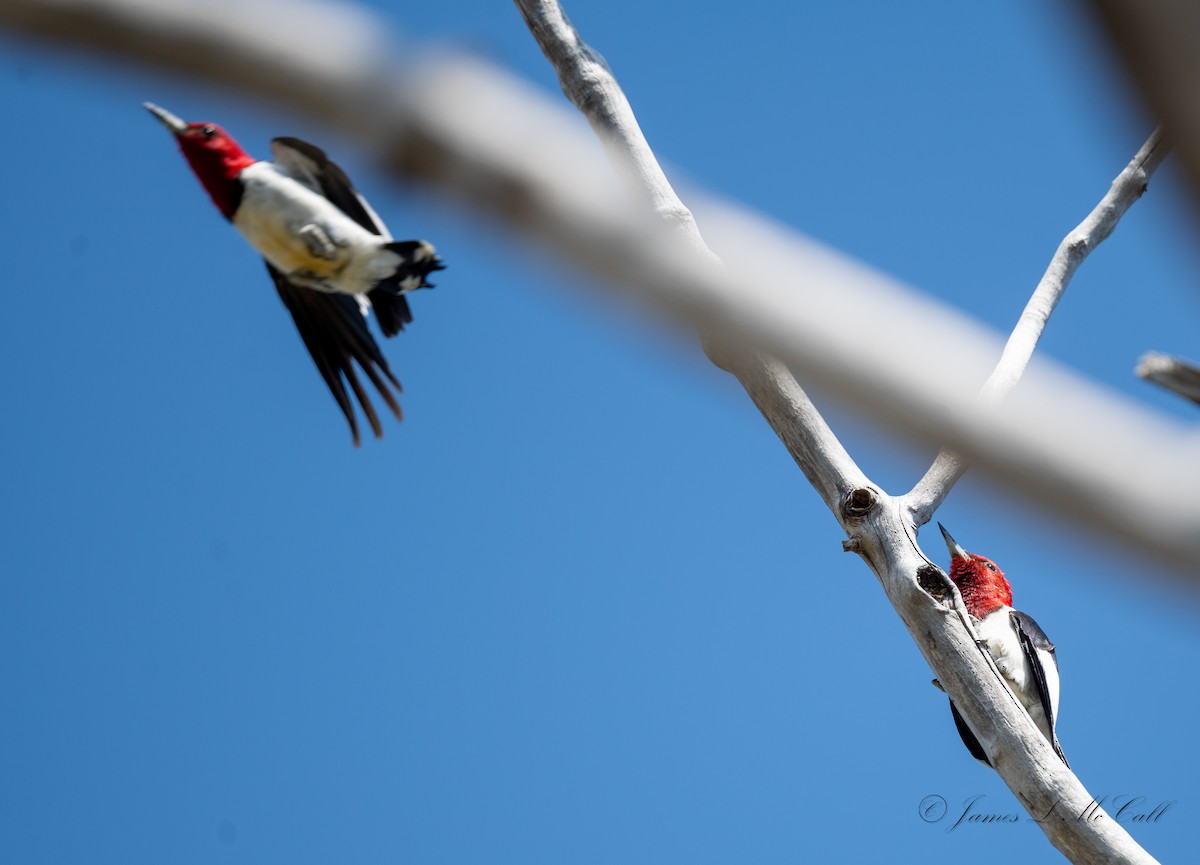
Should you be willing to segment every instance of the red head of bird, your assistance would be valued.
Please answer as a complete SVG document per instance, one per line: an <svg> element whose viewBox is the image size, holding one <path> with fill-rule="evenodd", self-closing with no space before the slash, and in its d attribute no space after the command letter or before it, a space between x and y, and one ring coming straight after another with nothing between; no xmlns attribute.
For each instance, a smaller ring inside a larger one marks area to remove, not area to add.
<svg viewBox="0 0 1200 865"><path fill-rule="evenodd" d="M939 522L939 526L951 556L950 577L959 589L968 611L973 617L980 619L1003 606L1012 606L1012 594L1011 587L1002 570L991 559L965 551Z"/></svg>
<svg viewBox="0 0 1200 865"><path fill-rule="evenodd" d="M243 150L239 144L218 125L202 122L187 123L162 107L147 102L143 105L174 134L182 152L217 207L230 220L237 208L239 189L237 179L240 172L257 161Z"/></svg>

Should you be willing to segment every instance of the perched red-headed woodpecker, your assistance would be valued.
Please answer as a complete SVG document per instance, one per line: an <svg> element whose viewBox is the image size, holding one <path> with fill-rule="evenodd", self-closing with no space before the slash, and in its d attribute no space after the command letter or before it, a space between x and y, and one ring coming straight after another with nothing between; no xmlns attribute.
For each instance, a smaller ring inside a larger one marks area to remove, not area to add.
<svg viewBox="0 0 1200 865"><path fill-rule="evenodd" d="M356 447L360 442L357 418L346 387L348 383L378 439L383 434L379 418L355 370L356 362L399 420L403 415L393 390L402 390L366 323L371 309L385 337L395 336L412 318L406 293L431 285L425 277L444 266L431 245L423 241L394 241L377 215L357 192L344 172L320 149L295 137L272 139L273 162L253 159L219 126L202 122L188 123L151 102L143 105L173 133L186 159L216 206L264 258L281 300L290 312L306 348L350 425Z"/></svg>
<svg viewBox="0 0 1200 865"><path fill-rule="evenodd" d="M998 566L991 560L963 549L939 522L939 527L951 556L950 577L958 588L980 639L985 644L1004 680L1063 762L1068 763L1055 734L1059 703L1059 675L1054 645L1031 617L1012 608L1012 593L1010 584ZM986 765L991 765L978 740L951 701L951 709L958 732L971 754Z"/></svg>

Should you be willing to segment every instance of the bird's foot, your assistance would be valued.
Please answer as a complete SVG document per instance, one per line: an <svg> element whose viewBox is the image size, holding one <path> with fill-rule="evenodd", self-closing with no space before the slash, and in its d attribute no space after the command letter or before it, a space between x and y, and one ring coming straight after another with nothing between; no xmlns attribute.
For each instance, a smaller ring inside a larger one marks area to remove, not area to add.
<svg viewBox="0 0 1200 865"><path fill-rule="evenodd" d="M310 253L315 257L326 260L335 260L338 252L337 246L321 226L314 224L309 224L301 228L298 233Z"/></svg>

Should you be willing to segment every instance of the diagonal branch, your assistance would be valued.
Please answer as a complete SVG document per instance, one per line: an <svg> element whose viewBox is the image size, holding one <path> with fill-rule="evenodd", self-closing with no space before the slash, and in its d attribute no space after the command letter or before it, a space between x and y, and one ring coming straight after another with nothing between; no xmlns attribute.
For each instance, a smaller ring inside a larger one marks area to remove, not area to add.
<svg viewBox="0 0 1200 865"><path fill-rule="evenodd" d="M1124 214L1145 192L1151 176L1170 151L1162 127L1156 129L1121 173L1115 178L1106 194L1082 222L1068 233L1057 249L1007 341L1001 358L982 389L981 399L996 405L1014 389L1024 373L1049 319L1078 268L1092 251L1110 236ZM926 524L954 485L969 468L969 460L944 447L926 474L908 495L916 526Z"/></svg>
<svg viewBox="0 0 1200 865"><path fill-rule="evenodd" d="M650 210L663 220L674 223L695 247L713 260L717 258L702 240L693 214L678 197L645 138L633 110L603 57L582 40L558 3L518 2L517 6L532 34L556 73L564 93L586 118L605 146L609 157L621 172L631 195L647 201Z"/></svg>
<svg viewBox="0 0 1200 865"><path fill-rule="evenodd" d="M974 729L982 729L998 771L1055 844L1075 862L1153 861L1119 826L1110 821L1081 830L1079 821L1070 819L1074 806L1055 816L1054 810L1067 802L1093 804L1081 784L1055 756L1047 756L1049 747L1000 678L989 656L980 650L956 590L946 577L920 553L902 499L892 500L864 479L862 486L838 503L825 499L850 536L845 549L859 553L879 576L886 593L943 684ZM703 245L690 212L677 198L640 131L627 100L601 56L580 38L556 0L515 0L543 51L556 69L564 90L605 140L610 154L622 172L656 188L635 190L636 198L665 203L654 211L686 216L683 224L693 243ZM733 370L785 442L834 439L819 414L805 398L808 410L798 415L777 411L776 393L786 389L804 397L791 374L763 376L764 370L779 365L734 353ZM796 458L819 492L827 482L809 461ZM1029 360L1014 348L1005 369L1020 365L1011 378L1014 383ZM1025 326L1036 331L1027 348L1030 354L1046 318ZM1068 258L1063 265L1073 271L1079 263Z"/></svg>
<svg viewBox="0 0 1200 865"><path fill-rule="evenodd" d="M557 0L517 0L517 5L530 30L557 75L564 94L582 112L603 143L632 197L645 201L653 214L678 230L693 250L715 267L724 267L703 239L693 214L677 195L642 132L631 105L604 58L581 38ZM784 364L751 352L734 350L714 339L708 339L705 346L714 362L736 376L827 505L837 514L845 497L868 482Z"/></svg>
<svg viewBox="0 0 1200 865"><path fill-rule="evenodd" d="M1200 39L1200 5L1192 0L1086 0L1080 6L1091 7L1116 53L1140 91L1147 108L1169 129L1176 144L1184 173L1191 182L1194 203L1200 202L1200 109L1195 95L1200 92L1200 53L1196 50Z"/></svg>

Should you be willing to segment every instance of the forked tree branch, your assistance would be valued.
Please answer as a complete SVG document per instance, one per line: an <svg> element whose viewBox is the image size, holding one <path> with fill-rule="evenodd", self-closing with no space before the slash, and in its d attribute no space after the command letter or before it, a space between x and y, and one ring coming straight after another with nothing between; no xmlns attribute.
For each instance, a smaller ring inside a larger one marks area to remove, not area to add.
<svg viewBox="0 0 1200 865"><path fill-rule="evenodd" d="M1080 783L1055 757L1045 758L1048 747L1002 680L990 658L981 649L954 585L920 553L904 499L889 500L865 478L857 490L831 506L850 536L845 548L859 553L876 572L894 605L948 692L977 731L997 770L1051 839L1073 862L1153 861L1120 826L1108 819L1099 832L1082 831L1072 812L1054 814L1060 803L1091 800ZM704 246L690 211L679 201L640 130L628 102L603 58L580 37L556 0L515 0L545 55L555 67L564 91L605 141L617 167L647 188L634 189L635 195L655 203L654 212L675 217L693 244ZM1048 316L1088 249L1110 234L1121 214L1142 193L1147 175L1162 157L1153 137L1091 216L1061 247L989 382L989 392L1010 390L1021 377ZM762 375L765 369L778 369L775 362L733 355L730 366L820 492L831 484L804 448L789 443L836 440L811 402L803 415L776 411L782 390L804 397L793 376ZM950 457L957 474L944 477L939 488L938 503L966 468L965 461ZM1137 175L1136 193L1121 178Z"/></svg>
<svg viewBox="0 0 1200 865"><path fill-rule="evenodd" d="M1111 235L1123 215L1143 194L1153 173L1168 153L1169 147L1161 127L1154 131L1123 171L1115 178L1106 194L1082 222L1066 235L1056 251L1006 343L1002 357L982 389L981 399L996 405L1013 391L1024 373L1049 319L1079 266L1096 247ZM969 461L949 449L943 448L926 474L908 495L909 503L917 527L926 524L957 481L969 467Z"/></svg>

